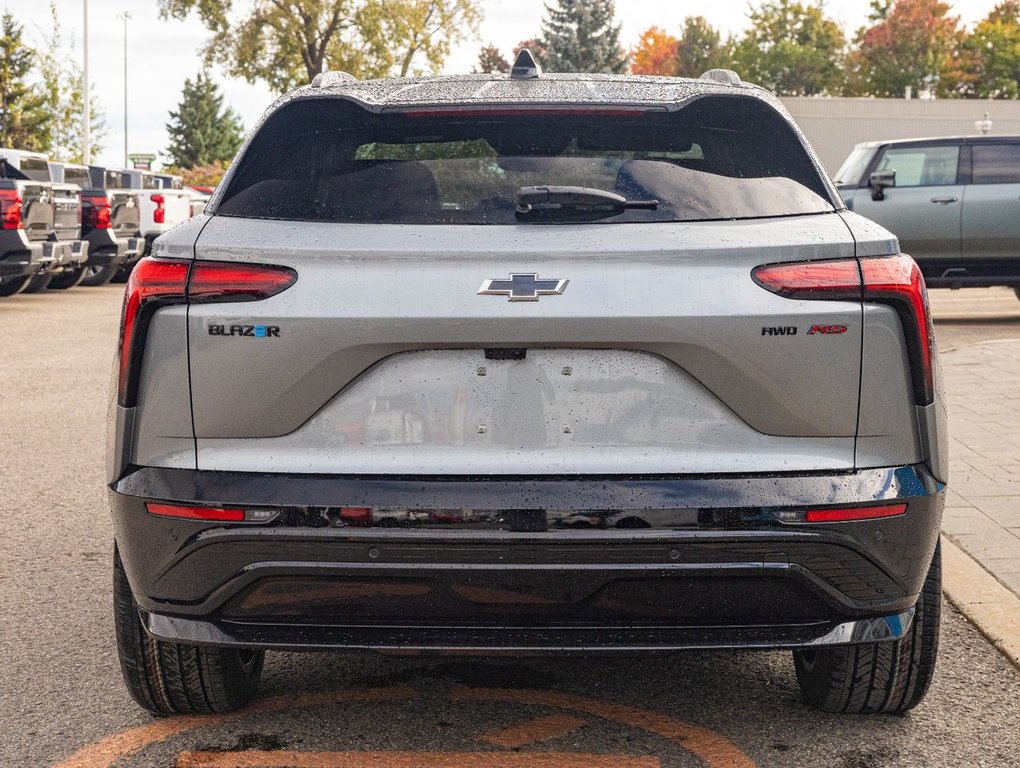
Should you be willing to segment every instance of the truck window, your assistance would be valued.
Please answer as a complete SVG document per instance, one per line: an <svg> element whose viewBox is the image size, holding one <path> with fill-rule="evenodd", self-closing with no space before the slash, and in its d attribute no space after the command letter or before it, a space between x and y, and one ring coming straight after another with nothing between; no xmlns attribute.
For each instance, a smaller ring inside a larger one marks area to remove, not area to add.
<svg viewBox="0 0 1020 768"><path fill-rule="evenodd" d="M886 150L876 169L877 171L892 170L896 171L896 187L938 186L956 184L960 147L952 145L939 145L926 147L892 147Z"/></svg>
<svg viewBox="0 0 1020 768"><path fill-rule="evenodd" d="M77 168L65 167L64 172L64 183L75 184L84 189L92 187L89 171L84 168Z"/></svg>
<svg viewBox="0 0 1020 768"><path fill-rule="evenodd" d="M123 181L123 176L120 172L114 171L106 171L104 176L105 182L104 188L109 189L121 189L125 188Z"/></svg>
<svg viewBox="0 0 1020 768"><path fill-rule="evenodd" d="M48 161L44 158L24 156L21 160L21 171L31 180L48 182L52 180Z"/></svg>
<svg viewBox="0 0 1020 768"><path fill-rule="evenodd" d="M972 149L973 158L972 184L995 184L1020 183L1020 144L975 144Z"/></svg>

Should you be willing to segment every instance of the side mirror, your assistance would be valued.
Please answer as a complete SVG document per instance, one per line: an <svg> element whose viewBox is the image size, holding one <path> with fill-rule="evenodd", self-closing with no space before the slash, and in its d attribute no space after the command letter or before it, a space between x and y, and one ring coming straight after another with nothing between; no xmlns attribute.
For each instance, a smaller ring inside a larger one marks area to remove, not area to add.
<svg viewBox="0 0 1020 768"><path fill-rule="evenodd" d="M869 185L872 191L872 199L876 201L885 200L884 189L896 186L896 170L884 170L872 172L869 178Z"/></svg>

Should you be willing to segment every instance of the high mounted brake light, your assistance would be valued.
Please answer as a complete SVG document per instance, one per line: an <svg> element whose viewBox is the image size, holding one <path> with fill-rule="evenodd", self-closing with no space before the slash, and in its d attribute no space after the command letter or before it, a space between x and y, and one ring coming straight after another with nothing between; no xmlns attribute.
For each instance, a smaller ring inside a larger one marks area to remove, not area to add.
<svg viewBox="0 0 1020 768"><path fill-rule="evenodd" d="M752 271L752 277L758 285L784 298L807 300L857 300L886 304L895 309L900 318L907 343L915 400L918 405L928 405L934 401L933 342L932 322L929 310L924 279L917 264L909 256L897 255L889 257L871 257L833 261L803 262L759 266Z"/></svg>
<svg viewBox="0 0 1020 768"><path fill-rule="evenodd" d="M156 310L172 304L251 301L268 298L290 287L297 280L297 273L290 268L272 265L238 264L222 262L158 259L148 257L141 260L133 270L126 289L122 313L119 355L118 403L125 408L137 405L137 393L145 342L149 323Z"/></svg>
<svg viewBox="0 0 1020 768"><path fill-rule="evenodd" d="M18 190L14 189L8 190L0 190L0 229L7 230L16 230L22 228L22 201Z"/></svg>
<svg viewBox="0 0 1020 768"><path fill-rule="evenodd" d="M468 117L483 118L533 116L552 117L631 117L653 112L663 112L665 108L636 107L573 107L575 108L533 106L516 108L482 107L457 107L402 110L401 114L407 117L418 118L451 117Z"/></svg>

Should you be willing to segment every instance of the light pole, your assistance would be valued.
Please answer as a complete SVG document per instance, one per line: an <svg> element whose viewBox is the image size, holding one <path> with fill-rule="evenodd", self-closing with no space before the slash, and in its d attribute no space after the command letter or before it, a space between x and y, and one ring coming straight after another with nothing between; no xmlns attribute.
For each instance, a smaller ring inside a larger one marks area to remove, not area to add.
<svg viewBox="0 0 1020 768"><path fill-rule="evenodd" d="M83 112L82 117L83 161L87 166L91 161L91 151L90 128L91 119L90 108L89 67L89 58L88 47L89 43L88 24L88 0L83 0L83 84L82 88L83 96Z"/></svg>
<svg viewBox="0 0 1020 768"><path fill-rule="evenodd" d="M116 17L124 20L124 25L124 168L129 167L128 146L128 38L128 20L132 19L132 14L128 11L123 12Z"/></svg>

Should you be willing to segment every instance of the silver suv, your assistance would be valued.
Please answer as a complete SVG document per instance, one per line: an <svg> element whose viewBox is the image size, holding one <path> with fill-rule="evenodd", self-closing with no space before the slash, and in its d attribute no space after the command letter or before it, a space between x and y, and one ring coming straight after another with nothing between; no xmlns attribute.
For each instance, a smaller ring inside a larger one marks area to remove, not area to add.
<svg viewBox="0 0 1020 768"><path fill-rule="evenodd" d="M945 413L922 277L888 232L847 210L789 115L772 95L721 70L696 79L541 74L521 65L510 75L360 81L331 73L277 101L257 127L203 215L166 234L134 271L126 293L109 456L110 497L116 525L115 590L118 645L125 679L136 702L155 713L227 711L253 697L266 650L345 648L487 653L602 653L713 648L791 648L806 702L832 712L903 712L923 699L934 669L940 608L938 534L946 480Z"/></svg>

